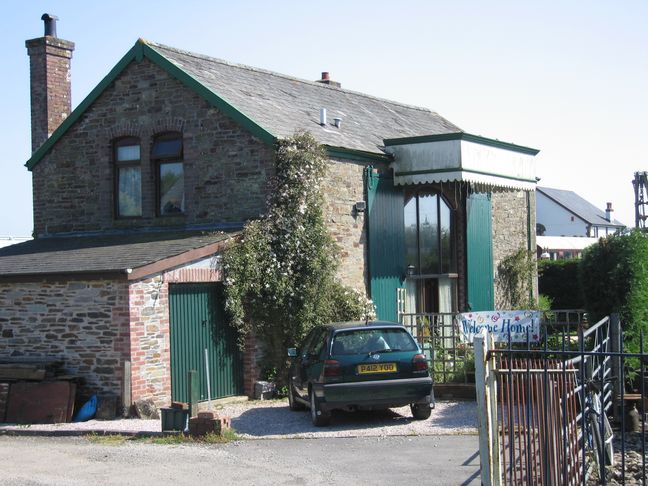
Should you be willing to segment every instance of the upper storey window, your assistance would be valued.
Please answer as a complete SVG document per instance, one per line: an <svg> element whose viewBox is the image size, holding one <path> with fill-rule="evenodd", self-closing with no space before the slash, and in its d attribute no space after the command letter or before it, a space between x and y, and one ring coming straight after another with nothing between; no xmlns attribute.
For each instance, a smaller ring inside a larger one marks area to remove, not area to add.
<svg viewBox="0 0 648 486"><path fill-rule="evenodd" d="M117 217L138 217L142 215L141 176L140 143L139 139L132 137L127 137L115 141L113 154L115 169L115 191L116 195L115 200L115 209Z"/></svg>
<svg viewBox="0 0 648 486"><path fill-rule="evenodd" d="M162 134L156 137L153 144L151 159L155 163L157 171L157 183L158 215L174 215L184 213L185 207L182 134L175 132Z"/></svg>

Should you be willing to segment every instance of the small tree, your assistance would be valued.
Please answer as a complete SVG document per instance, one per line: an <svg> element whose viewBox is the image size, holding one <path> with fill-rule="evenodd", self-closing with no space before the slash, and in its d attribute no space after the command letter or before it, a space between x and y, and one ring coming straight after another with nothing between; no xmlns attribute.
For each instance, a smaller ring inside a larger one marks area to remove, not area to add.
<svg viewBox="0 0 648 486"><path fill-rule="evenodd" d="M271 182L267 215L260 220L249 223L244 229L240 242L225 252L223 260L225 275L225 307L232 324L239 332L239 343L242 348L246 337L252 330L265 344L265 368L275 369L280 379L286 366L286 348L295 345L313 325L331 321L363 318L372 307L363 294L343 286L335 280L338 249L326 227L322 210L323 204L320 182L326 175L327 163L323 149L310 134L300 133L291 138L278 142L276 153L276 176Z"/></svg>

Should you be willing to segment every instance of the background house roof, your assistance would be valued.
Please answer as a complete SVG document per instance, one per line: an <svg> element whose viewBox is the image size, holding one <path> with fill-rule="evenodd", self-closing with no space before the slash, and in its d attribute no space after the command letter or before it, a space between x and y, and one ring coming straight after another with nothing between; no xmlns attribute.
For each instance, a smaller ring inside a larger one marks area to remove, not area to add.
<svg viewBox="0 0 648 486"><path fill-rule="evenodd" d="M537 191L543 194L566 209L590 224L598 226L604 226L625 227L625 225L617 220L607 221L605 211L601 210L574 192L567 190L563 190L545 187L537 187Z"/></svg>
<svg viewBox="0 0 648 486"><path fill-rule="evenodd" d="M462 132L461 129L436 113L427 109L398 103L312 81L302 80L273 72L236 64L146 41L147 45L270 132L279 138L290 137L297 130L309 130L321 143L332 146L377 153L382 153L383 139ZM327 125L323 127L319 124L321 107L327 109ZM341 118L341 127L336 129L334 122L335 117Z"/></svg>
<svg viewBox="0 0 648 486"><path fill-rule="evenodd" d="M146 269L152 265L157 265L159 271L188 263L215 253L222 244L236 233L224 233L212 234L179 232L177 233L143 233L124 235L81 237L63 237L40 238L0 249L0 279L24 276L46 276L50 275L122 273L129 278L146 274Z"/></svg>

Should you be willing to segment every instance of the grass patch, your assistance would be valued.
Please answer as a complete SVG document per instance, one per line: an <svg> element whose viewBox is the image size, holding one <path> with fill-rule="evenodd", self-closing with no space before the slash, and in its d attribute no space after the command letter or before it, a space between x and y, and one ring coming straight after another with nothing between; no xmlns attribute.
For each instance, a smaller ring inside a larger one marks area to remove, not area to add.
<svg viewBox="0 0 648 486"><path fill-rule="evenodd" d="M127 442L133 442L149 444L164 445L199 444L222 444L241 439L234 429L230 428L224 430L222 435L214 433L210 433L203 436L199 436L195 437L181 433L158 436L126 436L118 434L104 435L93 433L85 436L86 440L94 444L113 446L123 445Z"/></svg>
<svg viewBox="0 0 648 486"><path fill-rule="evenodd" d="M111 446L123 445L128 438L122 435L116 434L108 435L90 434L85 437L90 442L97 444Z"/></svg>

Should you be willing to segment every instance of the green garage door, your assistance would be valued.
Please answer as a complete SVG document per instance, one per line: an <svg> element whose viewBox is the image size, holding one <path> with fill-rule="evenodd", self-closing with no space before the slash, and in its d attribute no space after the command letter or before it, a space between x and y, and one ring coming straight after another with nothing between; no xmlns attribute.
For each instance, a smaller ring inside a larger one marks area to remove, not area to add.
<svg viewBox="0 0 648 486"><path fill-rule="evenodd" d="M199 392L200 400L207 400L208 396L205 366L205 348L208 355L210 375L211 398L219 398L243 394L243 366L241 356L236 344L236 333L227 323L224 316L222 284L208 283L204 284L169 284L172 397L174 401L188 402L187 375L189 370L197 370L200 386Z"/></svg>

